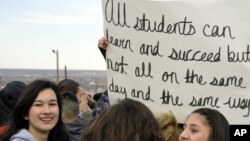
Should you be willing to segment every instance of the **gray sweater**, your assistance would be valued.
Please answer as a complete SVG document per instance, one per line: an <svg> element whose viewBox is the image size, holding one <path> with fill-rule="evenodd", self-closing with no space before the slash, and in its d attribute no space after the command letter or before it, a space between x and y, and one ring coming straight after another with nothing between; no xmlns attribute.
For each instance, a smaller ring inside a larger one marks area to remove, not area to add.
<svg viewBox="0 0 250 141"><path fill-rule="evenodd" d="M22 129L20 130L10 138L10 141L36 141L36 140L29 131L25 129Z"/></svg>

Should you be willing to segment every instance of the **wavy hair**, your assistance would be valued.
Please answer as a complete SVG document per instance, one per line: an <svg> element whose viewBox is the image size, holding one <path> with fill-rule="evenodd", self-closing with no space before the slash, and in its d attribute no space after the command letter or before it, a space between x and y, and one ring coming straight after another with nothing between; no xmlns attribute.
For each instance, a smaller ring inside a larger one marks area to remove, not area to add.
<svg viewBox="0 0 250 141"><path fill-rule="evenodd" d="M160 115L157 119L159 123L161 130L161 132L165 139L165 141L178 141L179 136L181 132L180 127L179 129L178 124L175 117L174 116L171 112L166 112L168 113L164 113Z"/></svg>

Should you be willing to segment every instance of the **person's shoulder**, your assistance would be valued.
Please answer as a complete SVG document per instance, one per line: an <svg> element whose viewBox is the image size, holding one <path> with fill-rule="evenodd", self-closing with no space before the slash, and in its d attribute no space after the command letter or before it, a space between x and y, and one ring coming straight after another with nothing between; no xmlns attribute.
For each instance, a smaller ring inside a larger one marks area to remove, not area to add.
<svg viewBox="0 0 250 141"><path fill-rule="evenodd" d="M20 130L10 138L10 141L37 141L35 139L29 131L25 129L22 129Z"/></svg>

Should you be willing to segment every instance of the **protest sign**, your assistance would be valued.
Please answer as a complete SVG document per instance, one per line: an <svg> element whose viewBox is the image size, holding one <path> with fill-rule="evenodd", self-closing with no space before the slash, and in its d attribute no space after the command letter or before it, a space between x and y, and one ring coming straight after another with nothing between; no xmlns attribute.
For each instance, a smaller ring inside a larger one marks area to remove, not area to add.
<svg viewBox="0 0 250 141"><path fill-rule="evenodd" d="M102 0L103 9L104 35L108 38L109 44L107 51L107 63L108 85L109 95L112 102L116 102L117 99L132 98L140 101L147 105L154 113L161 113L171 110L177 118L178 122L183 123L187 115L196 108L205 107L217 109L224 114L231 124L250 124L250 118L250 45L250 8L249 10L250 1L246 0L236 1L238 0L179 0L166 1L148 0Z"/></svg>

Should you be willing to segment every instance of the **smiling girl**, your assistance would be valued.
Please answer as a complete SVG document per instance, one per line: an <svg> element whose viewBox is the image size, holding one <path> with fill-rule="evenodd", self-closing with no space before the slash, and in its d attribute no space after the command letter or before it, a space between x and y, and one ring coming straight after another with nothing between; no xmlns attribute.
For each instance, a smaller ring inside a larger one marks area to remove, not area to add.
<svg viewBox="0 0 250 141"><path fill-rule="evenodd" d="M10 127L3 137L3 140L18 141L54 141L58 140L63 141L69 141L69 137L66 131L61 118L62 109L62 105L59 90L55 83L45 80L36 80L31 82L23 92L22 96L19 100L12 112L11 116Z"/></svg>

